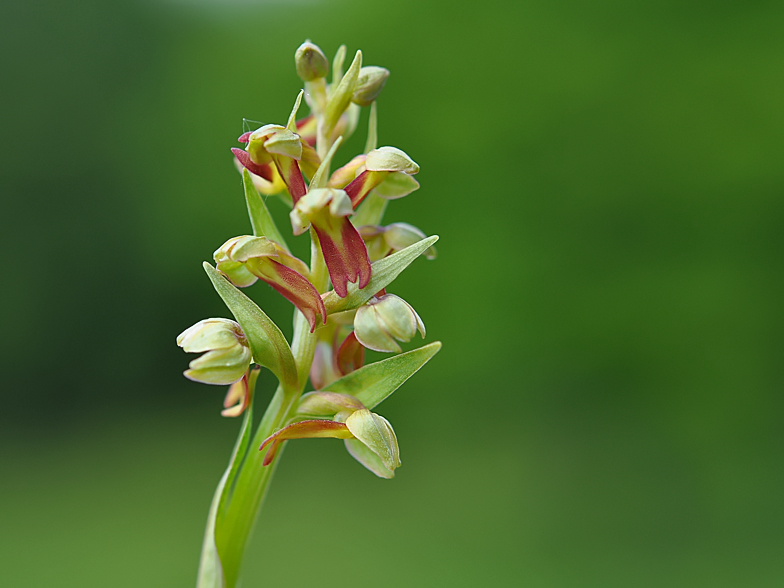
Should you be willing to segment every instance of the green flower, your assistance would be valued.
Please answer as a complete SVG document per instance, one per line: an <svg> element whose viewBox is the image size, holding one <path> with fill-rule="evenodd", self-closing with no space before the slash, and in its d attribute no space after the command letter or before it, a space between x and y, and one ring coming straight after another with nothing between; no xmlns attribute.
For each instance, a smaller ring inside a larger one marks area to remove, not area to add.
<svg viewBox="0 0 784 588"><path fill-rule="evenodd" d="M240 380L245 376L252 358L252 354L246 337L239 324L231 320L220 318L204 319L182 332L177 338L177 344L189 353L205 353L202 356L190 362L189 369L184 372L185 376L192 380L209 384L222 385L231 384Z"/></svg>

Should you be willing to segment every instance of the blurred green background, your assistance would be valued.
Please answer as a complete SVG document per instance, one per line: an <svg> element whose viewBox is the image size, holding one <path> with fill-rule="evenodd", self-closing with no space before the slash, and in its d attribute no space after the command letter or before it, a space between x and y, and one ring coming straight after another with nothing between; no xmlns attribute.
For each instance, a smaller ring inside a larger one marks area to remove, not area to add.
<svg viewBox="0 0 784 588"><path fill-rule="evenodd" d="M178 332L204 317L228 315L199 266L224 239L248 232L240 181L228 151L242 130L242 119L283 122L300 86L293 67L293 51L308 36L331 56L342 42L393 73L379 101L381 143L401 147L422 166L420 191L391 205L388 220L405 220L441 237L437 262L416 261L393 289L415 306L428 326L428 340L443 340L443 351L381 408L398 432L404 465L393 482L374 478L332 441L293 442L285 453L247 560L245 586L342 586L366 579L375 586L688 587L784 586L782 428L784 244L784 6L779 2L495 1L471 4L402 0L393 3L327 2L47 0L3 6L0 27L3 90L0 184L6 264L0 292L2 403L0 414L0 585L34 587L193 586L207 509L240 423L218 416L223 391L183 379L188 357L173 343ZM257 284L250 294L290 332L290 307L269 289ZM362 148L365 117L359 132L341 153L341 163ZM271 395L272 375L261 378L259 403ZM272 210L285 223L283 206Z"/></svg>

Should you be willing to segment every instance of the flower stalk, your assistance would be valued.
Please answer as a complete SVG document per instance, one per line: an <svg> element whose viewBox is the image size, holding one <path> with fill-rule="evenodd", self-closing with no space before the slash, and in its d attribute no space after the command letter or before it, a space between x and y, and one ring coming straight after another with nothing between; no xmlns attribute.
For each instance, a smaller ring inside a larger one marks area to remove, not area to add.
<svg viewBox="0 0 784 588"><path fill-rule="evenodd" d="M388 69L364 65L360 50L344 74L345 45L334 56L331 84L327 81L330 65L320 47L307 40L295 53L296 72L305 84L285 125L268 124L239 136L244 148L231 148L243 179L245 197L253 234L230 238L214 252L215 265L204 263L205 272L234 319L206 319L185 330L177 340L185 351L204 354L191 362L185 377L208 384L229 385L221 415L228 417L245 416L228 466L217 487L208 517L197 583L198 588L233 588L238 585L243 560L266 494L285 445L288 440L321 437L343 439L349 455L378 477L392 478L401 463L398 440L390 422L372 410L432 358L442 345L436 341L405 353L399 343L407 343L418 332L425 337L424 323L411 304L386 289L419 256L434 257L436 239L405 223L380 225L389 200L404 197L420 187L412 177L420 168L405 152L394 147L378 147L377 100L390 75ZM262 279L294 306L294 332L290 344L261 307L240 290ZM332 161L345 138L355 131L361 108L371 107L365 151L331 173ZM254 434L252 417L253 397L260 368L271 370L279 384ZM281 192L291 205L290 230L279 230L259 192L267 196ZM308 234L311 244L309 265L291 255L286 240ZM365 348L394 355L365 366ZM311 112L302 119L297 118L303 96Z"/></svg>

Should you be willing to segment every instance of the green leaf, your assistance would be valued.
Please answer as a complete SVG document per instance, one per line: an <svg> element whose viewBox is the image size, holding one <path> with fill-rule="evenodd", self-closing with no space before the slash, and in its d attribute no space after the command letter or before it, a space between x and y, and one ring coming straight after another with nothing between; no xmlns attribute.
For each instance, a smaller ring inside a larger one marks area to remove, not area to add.
<svg viewBox="0 0 784 588"><path fill-rule="evenodd" d="M254 236L263 236L277 243L288 251L290 251L282 235L277 228L260 194L256 191L249 173L247 169L243 169L243 182L247 207L253 231Z"/></svg>
<svg viewBox="0 0 784 588"><path fill-rule="evenodd" d="M352 395L368 408L372 409L389 396L435 355L442 346L441 342L434 342L424 346L363 367L354 371L325 387L323 391L339 393Z"/></svg>
<svg viewBox="0 0 784 588"><path fill-rule="evenodd" d="M214 287L236 319L248 338L255 362L269 369L277 376L283 387L290 390L296 389L298 380L295 361L288 343L277 325L252 301L235 287L209 263L205 262L203 266Z"/></svg>
<svg viewBox="0 0 784 588"><path fill-rule="evenodd" d="M371 279L365 288L359 289L356 284L348 283L348 295L344 298L340 298L333 290L324 297L324 303L328 314L349 310L357 308L366 302L379 291L388 285L413 261L437 241L439 237L435 235L418 242L372 264Z"/></svg>
<svg viewBox="0 0 784 588"><path fill-rule="evenodd" d="M215 539L216 525L222 517L229 491L237 471L249 447L252 418L252 403L246 411L244 419L227 468L220 480L216 489L209 511L199 568L197 580L197 588L222 588L226 586L222 566ZM255 385L255 377L251 385ZM251 388L248 393L253 393Z"/></svg>

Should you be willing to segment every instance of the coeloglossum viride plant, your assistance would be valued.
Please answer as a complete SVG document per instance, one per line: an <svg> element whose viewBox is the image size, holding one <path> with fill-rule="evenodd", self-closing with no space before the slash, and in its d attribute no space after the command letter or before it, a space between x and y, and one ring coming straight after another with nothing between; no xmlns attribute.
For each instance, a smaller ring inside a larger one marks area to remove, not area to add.
<svg viewBox="0 0 784 588"><path fill-rule="evenodd" d="M333 60L331 84L327 80L330 65L320 48L306 40L295 52L296 71L304 85L285 125L268 124L239 136L240 147L231 148L241 175L253 234L230 238L214 252L214 265L203 263L210 281L235 319L204 319L184 331L176 341L187 352L203 354L192 361L184 376L196 381L228 387L222 415L243 418L238 439L210 506L197 581L198 588L232 588L237 585L243 556L284 443L292 439L327 437L342 439L349 454L378 477L391 478L401 463L397 438L389 421L372 411L439 351L439 341L403 353L399 344L425 332L424 322L409 303L388 290L394 279L420 255L434 259L437 236L429 236L407 223L381 224L389 200L403 197L420 188L414 176L420 168L406 152L391 146L378 147L376 99L390 74L385 68L363 65L360 50L344 73L345 46L341 46ZM294 330L291 344L261 308L240 290L261 279L294 305ZM331 164L338 147L356 129L361 107L370 107L365 151L331 173ZM255 384L262 367L271 371L280 382L254 434L252 413ZM290 205L291 230L278 229L262 197L277 194ZM286 239L308 233L311 243L309 265L291 254ZM365 366L365 348L395 355ZM303 97L311 110L307 116L297 118Z"/></svg>

